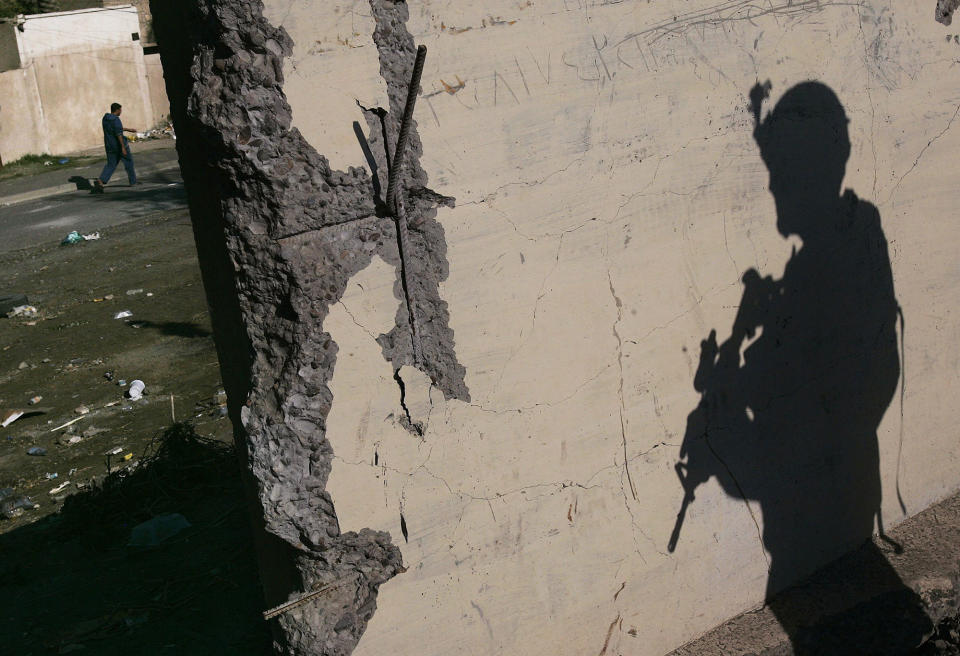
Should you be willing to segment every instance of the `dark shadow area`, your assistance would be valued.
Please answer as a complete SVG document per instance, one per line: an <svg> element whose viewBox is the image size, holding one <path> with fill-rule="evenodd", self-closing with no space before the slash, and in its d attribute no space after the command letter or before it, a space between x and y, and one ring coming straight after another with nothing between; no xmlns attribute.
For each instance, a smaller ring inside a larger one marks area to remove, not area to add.
<svg viewBox="0 0 960 656"><path fill-rule="evenodd" d="M117 471L99 481L93 489L70 496L58 514L0 536L0 622L4 654L263 654L271 652L269 629L261 614L263 607L237 456L232 446L198 437L189 424L175 424L164 431L135 469ZM135 526L167 513L180 513L191 525L151 546L127 546Z"/></svg>
<svg viewBox="0 0 960 656"><path fill-rule="evenodd" d="M728 339L718 345L715 330L701 343L700 365L693 383L702 400L689 417L678 470L686 493L670 547L674 548L685 511L698 485L715 476L728 495L751 501L752 512L762 513L763 544L770 557L767 596L771 608L791 638L796 654L905 654L917 647L932 628L919 597L904 585L879 548L868 544L859 566L872 594L868 609L861 603L854 611L831 613L822 595L777 594L822 566L869 541L877 524L883 534L877 427L894 398L900 373L896 329L898 310L886 241L877 209L841 186L850 149L846 113L833 91L819 82L804 82L789 89L762 122L760 106L770 87L757 86L750 92L756 121L755 138L770 175L769 187L776 203L776 227L784 237L799 236L803 246L791 254L781 278L762 277L752 268L743 274L744 293Z"/></svg>
<svg viewBox="0 0 960 656"><path fill-rule="evenodd" d="M86 191L92 190L93 186L90 181L90 179L83 176L77 175L69 177L68 181L74 183L76 186L77 190Z"/></svg>
<svg viewBox="0 0 960 656"><path fill-rule="evenodd" d="M170 169L165 171L160 171L148 172L138 177L142 182L154 184L176 184L182 181L179 169Z"/></svg>
<svg viewBox="0 0 960 656"><path fill-rule="evenodd" d="M148 320L138 320L130 322L133 327L155 330L164 335L181 337L186 338L205 338L213 336L211 332L198 324L191 322L156 322Z"/></svg>
<svg viewBox="0 0 960 656"><path fill-rule="evenodd" d="M187 195L183 185L179 184L171 184L167 186L144 189L143 187L130 187L124 184L106 186L105 193L90 196L91 202L108 203L127 203L129 215L134 218L147 215L166 210L181 209L187 205Z"/></svg>

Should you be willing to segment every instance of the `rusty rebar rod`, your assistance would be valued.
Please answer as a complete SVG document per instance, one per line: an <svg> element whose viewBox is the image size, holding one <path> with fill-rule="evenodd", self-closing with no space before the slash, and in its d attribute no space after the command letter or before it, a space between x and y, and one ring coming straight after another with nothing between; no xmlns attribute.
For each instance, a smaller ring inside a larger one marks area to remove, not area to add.
<svg viewBox="0 0 960 656"><path fill-rule="evenodd" d="M398 195L398 186L402 169L404 156L409 136L409 132L421 80L427 49L425 45L420 45L417 49L415 61L397 142L392 160L388 179L387 202L389 210L396 216L399 208Z"/></svg>
<svg viewBox="0 0 960 656"><path fill-rule="evenodd" d="M299 607L324 594L345 581L341 578L307 593L302 594L294 599L262 613L265 620L269 620L277 616Z"/></svg>
<svg viewBox="0 0 960 656"><path fill-rule="evenodd" d="M395 219L401 270L401 281L407 306L411 333L414 365L422 363L422 349L418 322L408 274L409 268L408 260L410 243L406 216L403 204L403 194L399 193L400 177L412 119L420 84L426 53L426 46L420 45L417 50L415 62L399 133L398 140L391 163L387 195L387 204Z"/></svg>

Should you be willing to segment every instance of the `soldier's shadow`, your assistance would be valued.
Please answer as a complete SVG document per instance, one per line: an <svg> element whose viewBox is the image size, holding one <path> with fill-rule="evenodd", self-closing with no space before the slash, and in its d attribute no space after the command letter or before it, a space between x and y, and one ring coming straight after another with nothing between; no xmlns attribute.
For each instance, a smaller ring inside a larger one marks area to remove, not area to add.
<svg viewBox="0 0 960 656"><path fill-rule="evenodd" d="M720 345L708 338L695 384L704 399L690 417L682 453L693 484L715 475L727 494L748 499L762 514L763 544L770 557L767 602L791 638L796 654L868 653L903 654L917 646L931 627L919 598L902 581L871 537L880 522L881 484L877 429L895 396L901 369L896 333L898 310L886 241L877 208L841 187L850 150L846 115L835 93L819 82L803 82L788 90L762 122L759 107L766 90L757 86L751 94L757 123L755 137L770 175L770 190L775 200L777 229L785 237L798 235L804 244L788 260L782 278L761 280L753 271L744 275L747 286L730 338ZM821 574L812 589L785 589L858 546L860 554L845 576ZM850 585L865 602L849 610Z"/></svg>

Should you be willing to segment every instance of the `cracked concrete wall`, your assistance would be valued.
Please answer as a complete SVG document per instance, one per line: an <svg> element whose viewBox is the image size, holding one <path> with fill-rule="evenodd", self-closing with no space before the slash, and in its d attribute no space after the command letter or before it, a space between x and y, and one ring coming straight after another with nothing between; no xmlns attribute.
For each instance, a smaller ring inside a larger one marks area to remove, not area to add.
<svg viewBox="0 0 960 656"><path fill-rule="evenodd" d="M846 108L852 147L844 184L878 207L888 243L897 297L906 318L903 404L888 407L878 434L886 525L903 520L898 494L911 514L958 488L960 472L950 401L957 391L958 300L952 171L960 97L948 80L960 48L929 15L930 7L871 0L862 3L548 0L492 0L474 8L449 1L198 0L190 21L155 2L153 8L191 204L204 273L237 425L246 446L267 532L282 542L275 560L294 562L293 578L269 593L274 602L329 581L346 581L336 592L280 617L277 646L293 653L663 654L763 600L768 572L761 514L711 481L698 489L676 553L666 546L683 492L673 471L688 414L699 398L692 385L700 342L712 328L730 326L741 296L741 274L750 266L779 279L796 243L777 234L768 173L755 144L748 95L757 80L772 80L772 103L794 84L813 78L833 88ZM386 179L416 42L430 47L403 177L411 240L405 294L394 221L385 212ZM407 297L424 330L424 358L412 357ZM250 351L248 370L232 360Z"/></svg>

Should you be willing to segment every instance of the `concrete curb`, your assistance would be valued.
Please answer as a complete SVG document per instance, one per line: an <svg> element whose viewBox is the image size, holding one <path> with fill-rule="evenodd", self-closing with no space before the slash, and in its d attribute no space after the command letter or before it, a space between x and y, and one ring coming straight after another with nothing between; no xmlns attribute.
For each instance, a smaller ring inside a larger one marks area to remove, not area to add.
<svg viewBox="0 0 960 656"><path fill-rule="evenodd" d="M0 196L0 207L3 207L25 202L62 194L78 190L76 183L67 183L4 196ZM142 177L150 174L163 172L174 169L179 168L179 161L172 161L139 171L138 175Z"/></svg>

